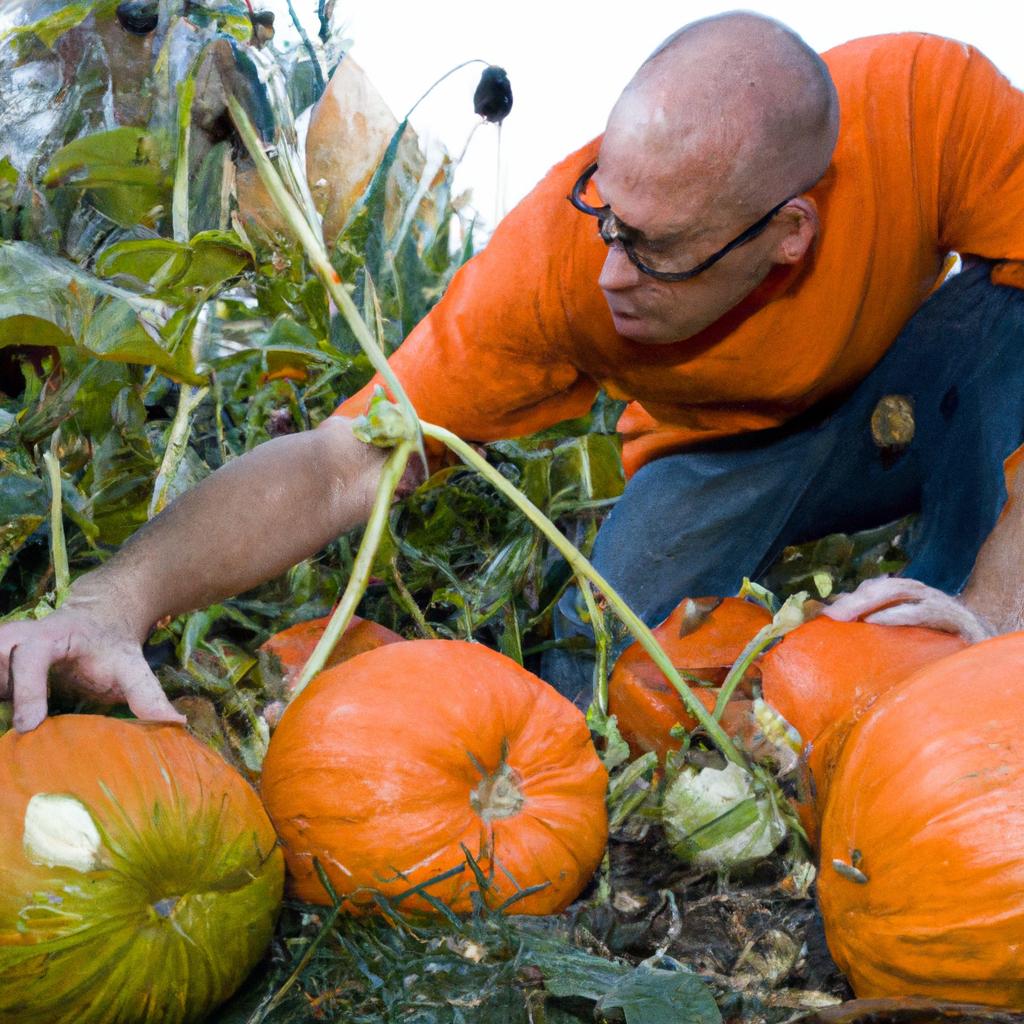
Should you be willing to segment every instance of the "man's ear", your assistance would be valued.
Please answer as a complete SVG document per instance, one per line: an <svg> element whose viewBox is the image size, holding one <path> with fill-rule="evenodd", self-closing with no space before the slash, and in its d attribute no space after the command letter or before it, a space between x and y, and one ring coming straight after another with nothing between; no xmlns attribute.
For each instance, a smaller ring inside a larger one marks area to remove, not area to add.
<svg viewBox="0 0 1024 1024"><path fill-rule="evenodd" d="M815 241L819 230L819 221L816 205L811 198L800 196L791 201L778 213L776 222L783 230L775 248L774 261L779 264L794 264L802 260Z"/></svg>

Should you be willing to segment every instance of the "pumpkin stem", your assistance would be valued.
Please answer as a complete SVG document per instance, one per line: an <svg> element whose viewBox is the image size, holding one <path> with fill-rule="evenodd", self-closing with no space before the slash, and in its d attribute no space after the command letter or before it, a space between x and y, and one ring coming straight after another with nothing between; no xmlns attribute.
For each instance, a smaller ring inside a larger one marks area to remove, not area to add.
<svg viewBox="0 0 1024 1024"><path fill-rule="evenodd" d="M517 772L503 761L493 773L484 774L479 785L470 794L470 803L473 809L485 822L512 817L521 811L525 803L525 798L521 789L521 778Z"/></svg>

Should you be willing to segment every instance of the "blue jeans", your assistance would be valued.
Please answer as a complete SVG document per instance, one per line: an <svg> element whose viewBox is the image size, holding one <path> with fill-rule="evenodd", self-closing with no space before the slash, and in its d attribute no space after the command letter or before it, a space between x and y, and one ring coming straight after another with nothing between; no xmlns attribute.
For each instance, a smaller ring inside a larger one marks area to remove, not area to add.
<svg viewBox="0 0 1024 1024"><path fill-rule="evenodd" d="M1001 461L1024 442L1024 292L989 282L989 265L976 265L950 280L923 304L873 371L843 401L814 409L784 426L658 459L637 472L597 534L593 563L649 626L658 624L684 597L735 594L745 576L757 579L787 546L833 533L867 529L915 512L920 516L907 544L910 561L905 574L948 592L958 593L969 576L977 551L995 523L1006 498ZM589 654L554 649L545 656L541 674L569 698L584 705L589 698L593 662ZM913 405L914 435L907 448L883 450L872 437L871 417L881 397L903 395ZM559 638L593 634L581 620L575 587L560 601L554 630Z"/></svg>

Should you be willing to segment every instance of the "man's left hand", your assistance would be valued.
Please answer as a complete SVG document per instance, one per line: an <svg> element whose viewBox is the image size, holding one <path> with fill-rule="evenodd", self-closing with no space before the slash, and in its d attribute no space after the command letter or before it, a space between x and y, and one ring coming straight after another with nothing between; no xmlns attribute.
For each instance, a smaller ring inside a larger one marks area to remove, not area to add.
<svg viewBox="0 0 1024 1024"><path fill-rule="evenodd" d="M835 602L824 609L823 614L840 621L858 620L876 624L920 626L957 634L972 644L996 634L996 629L956 598L913 579L879 577L864 581L854 592L840 596Z"/></svg>

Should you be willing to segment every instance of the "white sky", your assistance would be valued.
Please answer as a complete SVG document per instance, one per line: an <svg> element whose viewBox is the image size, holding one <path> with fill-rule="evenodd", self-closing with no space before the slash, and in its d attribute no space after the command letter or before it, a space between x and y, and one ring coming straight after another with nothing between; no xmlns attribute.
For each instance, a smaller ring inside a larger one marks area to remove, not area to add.
<svg viewBox="0 0 1024 1024"><path fill-rule="evenodd" d="M460 188L472 187L481 216L492 223L496 209L507 210L560 158L603 130L608 111L633 71L663 38L687 21L730 9L729 1L591 0L460 0L337 0L337 17L354 43L350 51L400 118L430 84L455 65L475 56L504 67L510 76L515 105L503 128L501 146L501 198L497 198L498 132L487 124L476 132L457 179ZM819 51L858 36L905 30L925 31L960 39L978 46L1017 86L1024 86L1024 6L1017 0L962 0L958 2L851 0L839 4L823 0L756 0L748 6L789 24ZM476 65L451 76L414 113L412 123L425 141L437 139L453 153L460 152L477 118L472 112L472 95L482 66ZM280 39L291 25L283 0L257 0L253 5L277 8ZM300 15L310 11L309 28L315 28L316 0L292 0Z"/></svg>

